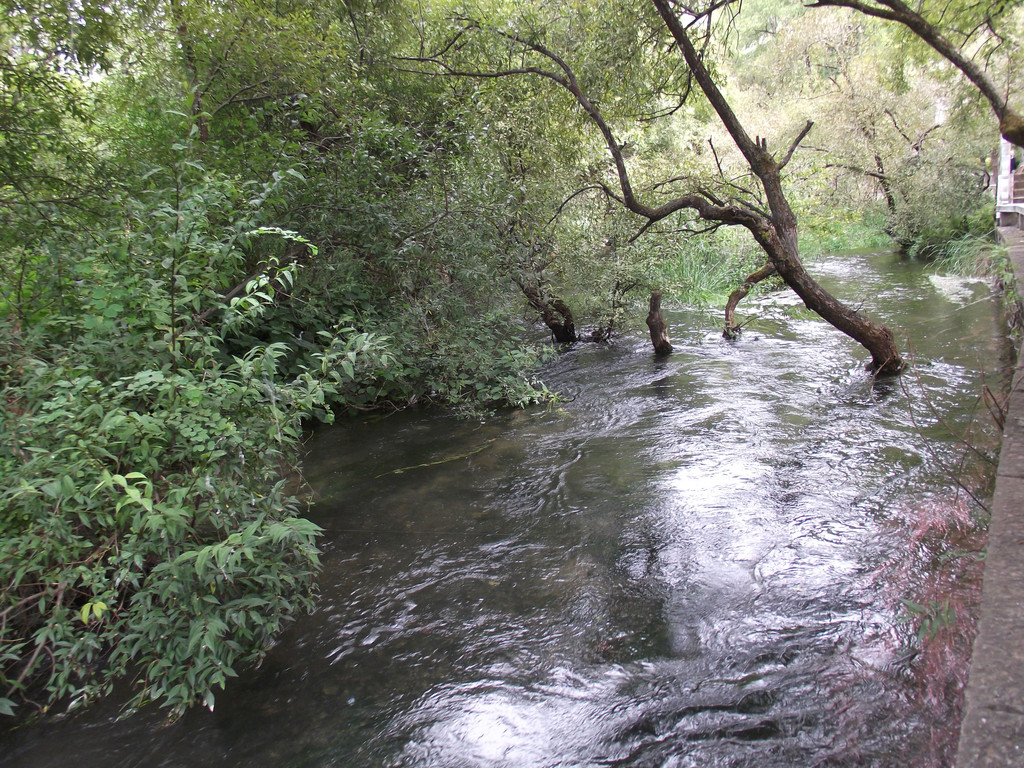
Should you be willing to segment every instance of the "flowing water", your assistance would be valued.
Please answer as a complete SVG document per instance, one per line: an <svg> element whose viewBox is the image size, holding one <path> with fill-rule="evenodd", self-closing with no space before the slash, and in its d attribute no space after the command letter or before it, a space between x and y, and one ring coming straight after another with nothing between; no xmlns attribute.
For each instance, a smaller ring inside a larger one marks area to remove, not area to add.
<svg viewBox="0 0 1024 768"><path fill-rule="evenodd" d="M979 401L985 384L998 392L1010 358L987 284L938 276L886 253L845 257L814 268L825 284L908 335L915 360L900 380L873 381L863 370L861 350L780 293L744 306L759 315L736 344L720 339L717 315L692 311L669 313L674 355L655 360L641 334L570 350L548 367L547 382L567 398L561 405L467 421L424 411L351 421L318 432L310 443L306 477L321 498L310 515L325 529L319 608L287 631L260 669L248 671L219 696L215 711L196 710L169 726L153 711L116 723L113 708L0 736L0 765L22 767L232 766L461 768L607 766L948 766L979 581L979 514L960 484L983 495L993 471L994 430ZM966 452L949 430L970 434L981 453Z"/></svg>

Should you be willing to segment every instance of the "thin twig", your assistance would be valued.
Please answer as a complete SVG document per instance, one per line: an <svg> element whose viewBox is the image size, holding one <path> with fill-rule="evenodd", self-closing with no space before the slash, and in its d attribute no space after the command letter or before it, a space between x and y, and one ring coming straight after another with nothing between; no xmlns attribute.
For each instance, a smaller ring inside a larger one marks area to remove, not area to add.
<svg viewBox="0 0 1024 768"><path fill-rule="evenodd" d="M423 463L400 468L384 472L375 476L375 479L383 477L392 474L399 474L412 469L429 467L451 462L472 456L484 450L498 438L491 438L481 446L473 450L463 454L447 457L436 461Z"/></svg>

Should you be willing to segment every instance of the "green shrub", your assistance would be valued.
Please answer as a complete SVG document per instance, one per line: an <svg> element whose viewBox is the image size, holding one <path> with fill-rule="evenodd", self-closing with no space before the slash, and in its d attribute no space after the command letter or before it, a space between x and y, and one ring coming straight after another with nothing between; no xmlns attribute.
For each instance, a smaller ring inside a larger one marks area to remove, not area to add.
<svg viewBox="0 0 1024 768"><path fill-rule="evenodd" d="M5 327L6 350L21 346L21 355L7 361L3 397L7 407L0 431L0 469L3 473L0 555L3 667L0 676L7 710L16 696L36 697L33 685L43 680L43 700L79 703L107 690L114 678L129 675L138 686L135 704L154 698L177 713L197 699L212 706L213 691L243 661L256 656L287 620L309 607L317 560L314 525L297 517L298 502L282 479L301 434L301 420L322 406L331 382L308 375L282 382L276 368L287 350L279 345L255 350L245 357L201 367L140 365L134 373L104 382L88 372L103 344L71 346L46 359L19 340L17 328Z"/></svg>
<svg viewBox="0 0 1024 768"><path fill-rule="evenodd" d="M107 693L118 678L135 684L129 708L154 700L177 716L194 702L213 706L214 692L245 662L259 657L275 634L298 613L310 609L318 563L315 525L301 518L293 468L305 420L331 420L334 410L431 401L466 411L552 398L532 374L540 359L508 324L514 312L506 303L482 313L494 294L480 258L487 244L459 243L456 227L432 235L444 248L408 253L410 239L395 241L386 231L368 230L364 252L341 249L323 253L293 232L267 225L267 209L280 205L287 185L303 183L297 172L273 172L266 183L243 182L205 169L185 143L176 147L178 166L149 173L132 195L112 200L91 230L63 225L59 217L41 223L32 247L0 252L5 269L36 275L30 291L0 284L0 557L0 713L10 714L27 701L41 710L83 704ZM354 256L381 269L363 270Z"/></svg>
<svg viewBox="0 0 1024 768"><path fill-rule="evenodd" d="M0 713L12 714L18 702L31 702L43 711L58 705L77 706L109 691L115 678L128 678L136 687L130 707L154 700L178 714L195 701L213 707L214 692L246 660L257 658L284 623L311 606L317 564L316 526L298 516L300 503L287 481L306 418L331 418L331 406L366 357L388 366L384 341L340 323L316 333L298 371L292 370L293 349L281 342L253 346L231 355L222 335L252 329L294 277L295 268L255 249L260 234L301 239L280 229L251 229L259 210L238 204L240 188L229 180L208 177L195 184L154 191L147 202L125 204L129 227L84 236L76 253L64 255L77 274L74 293L58 302L66 311L37 317L16 311L15 297L8 297L10 313L0 326L0 510ZM259 270L229 303L221 295L248 261ZM206 306L219 306L216 324L200 322Z"/></svg>

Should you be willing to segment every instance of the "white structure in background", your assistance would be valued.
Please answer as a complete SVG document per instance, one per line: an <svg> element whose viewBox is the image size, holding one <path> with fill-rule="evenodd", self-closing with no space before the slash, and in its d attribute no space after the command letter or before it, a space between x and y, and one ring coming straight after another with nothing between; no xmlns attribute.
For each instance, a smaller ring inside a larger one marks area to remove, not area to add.
<svg viewBox="0 0 1024 768"><path fill-rule="evenodd" d="M1014 170L1012 161L1015 149L1013 145L1001 137L999 148L999 159L996 189L996 218L998 226L1016 226L1024 229L1024 168Z"/></svg>

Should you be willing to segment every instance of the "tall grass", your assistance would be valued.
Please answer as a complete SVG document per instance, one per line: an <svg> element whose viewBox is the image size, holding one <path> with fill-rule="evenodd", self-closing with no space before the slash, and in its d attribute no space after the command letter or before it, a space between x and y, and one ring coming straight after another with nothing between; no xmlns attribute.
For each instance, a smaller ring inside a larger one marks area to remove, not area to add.
<svg viewBox="0 0 1024 768"><path fill-rule="evenodd" d="M746 275L761 265L765 257L754 244L729 232L716 237L707 237L683 242L672 257L661 259L655 270L659 282L665 292L681 303L701 307L724 304L730 292L738 286Z"/></svg>
<svg viewBox="0 0 1024 768"><path fill-rule="evenodd" d="M994 232L983 235L971 233L965 234L934 247L929 255L933 268L937 271L944 274L967 276L993 276L999 273L1008 256L1007 248L996 241Z"/></svg>
<svg viewBox="0 0 1024 768"><path fill-rule="evenodd" d="M876 211L865 211L858 217L838 217L824 218L820 216L807 216L801 219L801 227L799 243L801 255L813 259L822 255L869 249L891 249L895 247L893 239L885 232L885 217Z"/></svg>

